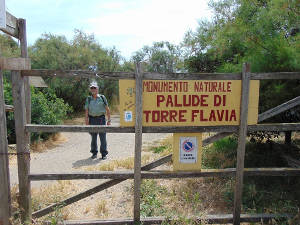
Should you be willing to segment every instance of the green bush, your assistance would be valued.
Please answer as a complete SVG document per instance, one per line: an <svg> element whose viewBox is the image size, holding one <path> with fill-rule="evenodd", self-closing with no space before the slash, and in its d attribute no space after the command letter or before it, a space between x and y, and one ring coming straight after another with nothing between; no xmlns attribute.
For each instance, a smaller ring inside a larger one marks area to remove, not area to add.
<svg viewBox="0 0 300 225"><path fill-rule="evenodd" d="M66 118L67 114L72 112L72 108L66 103L65 104L63 99L57 98L53 90L49 89L40 92L37 88L32 88L31 93L32 113L31 118L33 124L39 124L50 125L61 124L62 120ZM47 139L50 133L32 133L33 140L42 139Z"/></svg>
<svg viewBox="0 0 300 225"><path fill-rule="evenodd" d="M158 185L156 181L152 180L143 180L142 184L141 185L141 216L144 217L155 216L159 215L161 216L165 214L166 212L164 208L163 207L164 203L162 199L160 197L161 193L167 192L165 191L167 190L163 187Z"/></svg>
<svg viewBox="0 0 300 225"><path fill-rule="evenodd" d="M54 125L62 123L62 120L66 118L68 113L72 113L72 108L61 99L56 97L54 91L48 88L41 91L37 88L31 87L31 106L32 112L31 119L33 124L41 124L50 125L50 124ZM16 143L15 131L14 114L13 112L7 112L7 127L8 141L11 145L11 143ZM4 81L4 91L5 103L9 105L13 104L11 85L5 78ZM45 133L31 133L31 140L34 141L41 139L45 139L50 135L47 133Z"/></svg>
<svg viewBox="0 0 300 225"><path fill-rule="evenodd" d="M219 168L230 168L235 167L236 163L236 158L237 140L235 136L230 136L217 141L212 144L212 146L203 149L203 151L202 164L204 168L216 169Z"/></svg>
<svg viewBox="0 0 300 225"><path fill-rule="evenodd" d="M299 192L300 179L296 177L246 177L244 179L242 205L243 213L297 213L299 203L300 191ZM281 155L294 152L294 153L300 150L295 146L280 144L272 142L263 143L259 142L252 143L247 143L245 155L245 168L288 167L287 163L282 159ZM233 205L235 183L233 178L226 181L223 192L224 198L229 207Z"/></svg>

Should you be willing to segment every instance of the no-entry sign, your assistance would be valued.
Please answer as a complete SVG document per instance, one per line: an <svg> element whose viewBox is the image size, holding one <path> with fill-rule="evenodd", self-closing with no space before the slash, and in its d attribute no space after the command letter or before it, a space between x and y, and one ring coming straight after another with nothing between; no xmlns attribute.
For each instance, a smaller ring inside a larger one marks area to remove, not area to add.
<svg viewBox="0 0 300 225"><path fill-rule="evenodd" d="M202 134L200 133L174 133L173 136L173 170L176 171L201 170L202 147Z"/></svg>
<svg viewBox="0 0 300 225"><path fill-rule="evenodd" d="M182 163L196 163L197 161L198 146L197 139L196 137L180 137L180 143L179 147L180 151L180 155L179 162Z"/></svg>

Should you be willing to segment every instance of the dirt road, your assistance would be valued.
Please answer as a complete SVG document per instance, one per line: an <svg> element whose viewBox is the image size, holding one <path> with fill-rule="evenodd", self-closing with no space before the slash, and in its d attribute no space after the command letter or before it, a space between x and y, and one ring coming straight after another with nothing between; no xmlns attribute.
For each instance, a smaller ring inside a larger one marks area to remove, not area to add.
<svg viewBox="0 0 300 225"><path fill-rule="evenodd" d="M98 165L105 162L112 160L126 158L134 156L134 134L120 133L107 133L108 150L109 152L108 157L104 162L99 155L97 159L91 159L90 146L91 136L87 133L62 133L67 139L67 141L59 145L53 149L48 150L42 153L31 153L31 173L61 173L76 172L80 171L80 168L86 166ZM170 134L143 134L143 147L153 142L167 137ZM16 165L10 165L11 185L14 185L18 183L17 169ZM112 126L117 126L119 122L119 116L112 116ZM32 182L32 187L43 182L38 182ZM99 147L99 137L98 139L98 149Z"/></svg>

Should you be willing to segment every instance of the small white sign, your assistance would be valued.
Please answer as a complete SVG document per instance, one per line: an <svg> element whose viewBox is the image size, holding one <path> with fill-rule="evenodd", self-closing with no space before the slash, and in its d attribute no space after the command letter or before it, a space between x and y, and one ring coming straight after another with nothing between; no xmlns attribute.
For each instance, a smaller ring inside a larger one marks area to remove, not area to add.
<svg viewBox="0 0 300 225"><path fill-rule="evenodd" d="M125 111L124 114L124 118L125 122L131 122L133 120L132 111Z"/></svg>
<svg viewBox="0 0 300 225"><path fill-rule="evenodd" d="M180 137L180 143L179 149L180 153L179 162L182 163L197 163L197 159L198 147L197 138L195 137Z"/></svg>
<svg viewBox="0 0 300 225"><path fill-rule="evenodd" d="M0 0L0 28L6 28L6 13L5 0Z"/></svg>

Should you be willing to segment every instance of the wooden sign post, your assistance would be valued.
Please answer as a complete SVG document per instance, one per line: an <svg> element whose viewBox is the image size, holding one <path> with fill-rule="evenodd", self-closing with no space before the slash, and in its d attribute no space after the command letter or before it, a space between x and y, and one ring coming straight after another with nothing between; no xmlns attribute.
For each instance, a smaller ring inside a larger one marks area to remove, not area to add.
<svg viewBox="0 0 300 225"><path fill-rule="evenodd" d="M0 0L0 28L6 28L6 11L5 0Z"/></svg>
<svg viewBox="0 0 300 225"><path fill-rule="evenodd" d="M3 79L2 71L0 69L0 224L3 225L8 225L9 223L10 211L10 193L9 164L8 157L7 136L7 132L5 106L4 96Z"/></svg>

